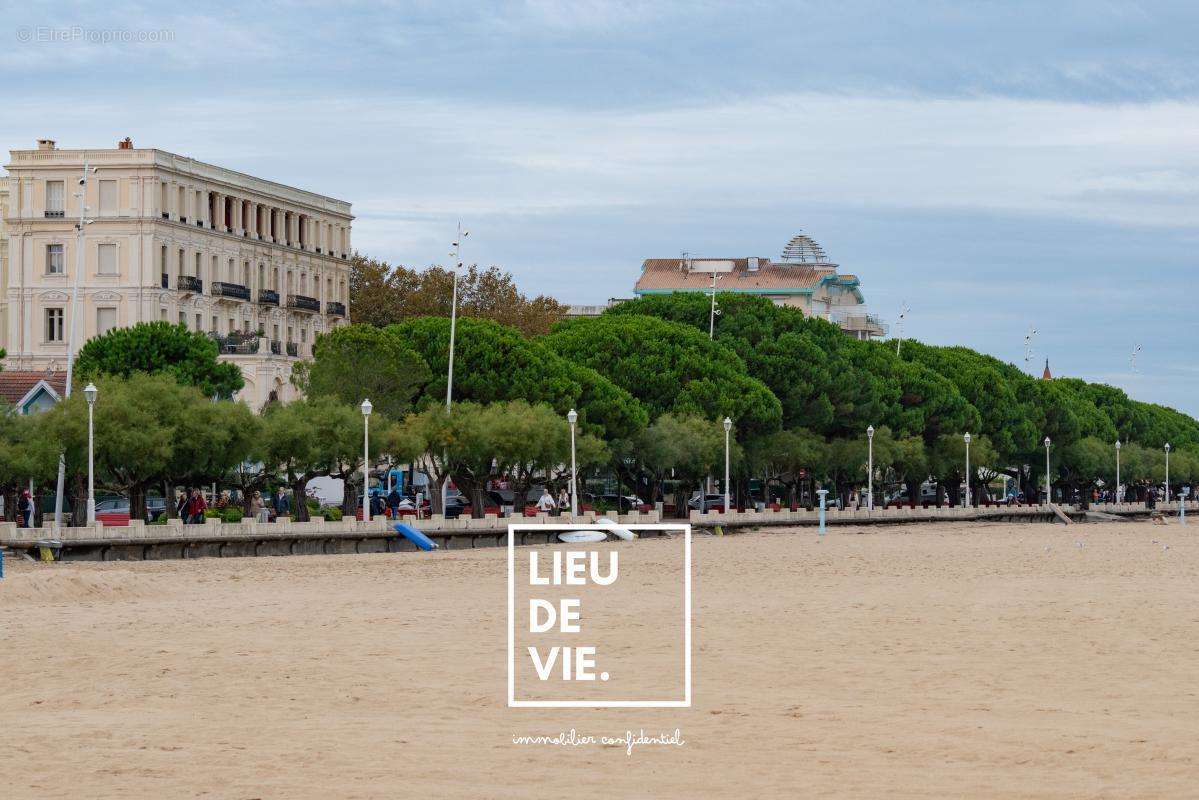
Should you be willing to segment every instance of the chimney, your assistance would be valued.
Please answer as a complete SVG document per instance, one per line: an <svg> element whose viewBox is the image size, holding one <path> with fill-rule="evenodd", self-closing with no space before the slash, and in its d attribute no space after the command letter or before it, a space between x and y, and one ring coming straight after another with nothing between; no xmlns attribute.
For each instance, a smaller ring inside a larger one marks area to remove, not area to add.
<svg viewBox="0 0 1199 800"><path fill-rule="evenodd" d="M125 150L129 150L133 149L133 143L131 137L126 137L117 143L118 149Z"/></svg>
<svg viewBox="0 0 1199 800"><path fill-rule="evenodd" d="M56 144L55 140L49 139L38 139L37 142L38 150L56 150Z"/></svg>

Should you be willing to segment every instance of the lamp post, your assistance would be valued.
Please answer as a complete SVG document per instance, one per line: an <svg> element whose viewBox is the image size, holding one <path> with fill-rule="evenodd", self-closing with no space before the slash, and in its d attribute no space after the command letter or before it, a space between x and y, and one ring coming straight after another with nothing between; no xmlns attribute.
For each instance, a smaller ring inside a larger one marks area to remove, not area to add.
<svg viewBox="0 0 1199 800"><path fill-rule="evenodd" d="M88 409L88 486L87 509L87 522L88 526L94 526L96 521L96 510L94 480L94 442L93 409L99 389L90 381L83 391Z"/></svg>
<svg viewBox="0 0 1199 800"><path fill-rule="evenodd" d="M459 221L457 229L457 236L452 245L454 249L451 255L453 259L453 268L450 337L447 376L446 409L448 415L451 408L452 397L456 326L456 308L458 275L463 264L460 255L460 248L462 240L469 235L469 231L464 231ZM442 511L444 515L448 488L448 480L443 480L441 495Z"/></svg>
<svg viewBox="0 0 1199 800"><path fill-rule="evenodd" d="M84 230L86 226L92 224L93 220L87 218L86 213L89 209L86 204L89 176L96 172L97 168L91 167L85 158L82 175L78 180L79 191L73 195L79 200L79 216L76 225L75 265L73 279L66 359L66 371L65 398L69 399L72 391L75 344L75 335L77 327L80 278L83 268ZM55 508L55 527L61 527L65 481L65 453L60 453L57 478Z"/></svg>
<svg viewBox="0 0 1199 800"><path fill-rule="evenodd" d="M1116 462L1116 473L1114 493L1114 500L1117 504L1121 501L1120 480L1120 460L1121 442L1118 438L1115 442Z"/></svg>
<svg viewBox="0 0 1199 800"><path fill-rule="evenodd" d="M715 296L716 292L716 286L719 275L714 270L712 274L711 287L710 328L709 333L710 339L714 339L714 322L717 311Z"/></svg>
<svg viewBox="0 0 1199 800"><path fill-rule="evenodd" d="M364 420L364 462L363 466L364 486L362 506L362 516L364 522L370 522L369 489L369 417L373 409L370 399L364 399L360 407Z"/></svg>
<svg viewBox="0 0 1199 800"><path fill-rule="evenodd" d="M1052 501L1050 475L1050 450L1051 442L1050 437L1046 436L1044 440L1045 452L1046 456L1045 467L1046 473L1045 477L1046 495L1046 503L1051 505Z"/></svg>
<svg viewBox="0 0 1199 800"><path fill-rule="evenodd" d="M1164 445L1165 455L1165 500L1168 502L1170 495L1169 466L1169 458L1171 447L1168 442Z"/></svg>
<svg viewBox="0 0 1199 800"><path fill-rule="evenodd" d="M816 491L819 498L819 527L818 529L819 535L824 535L826 531L826 497L829 490L821 488Z"/></svg>
<svg viewBox="0 0 1199 800"><path fill-rule="evenodd" d="M971 502L970 465L970 460L969 451L971 440L971 436L968 432L964 434L965 450L965 507L971 507Z"/></svg>
<svg viewBox="0 0 1199 800"><path fill-rule="evenodd" d="M578 415L576 410L572 407L567 415L570 428L571 456L571 483L570 492L571 514L572 518L577 517L577 476L576 453L576 426Z"/></svg>
<svg viewBox="0 0 1199 800"><path fill-rule="evenodd" d="M729 490L730 474L730 433L732 425L731 419L727 415L723 421L723 426L725 434L725 458L724 481L724 509L725 515L729 513L730 494Z"/></svg>
<svg viewBox="0 0 1199 800"><path fill-rule="evenodd" d="M868 510L873 511L873 490L872 486L873 474L873 438L875 430L871 424L867 429L868 447L868 498L867 502Z"/></svg>

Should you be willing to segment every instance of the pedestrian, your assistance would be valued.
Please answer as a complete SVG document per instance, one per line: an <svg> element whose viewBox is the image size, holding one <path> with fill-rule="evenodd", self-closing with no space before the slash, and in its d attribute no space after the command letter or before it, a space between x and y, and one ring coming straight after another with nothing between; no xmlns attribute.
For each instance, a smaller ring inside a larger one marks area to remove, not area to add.
<svg viewBox="0 0 1199 800"><path fill-rule="evenodd" d="M268 522L268 516L266 508L260 492L256 490L251 499L250 507L252 518L259 522Z"/></svg>
<svg viewBox="0 0 1199 800"><path fill-rule="evenodd" d="M274 506L277 520L281 517L290 517L291 513L291 507L290 500L287 495L283 486L278 487L276 498L275 497Z"/></svg>
<svg viewBox="0 0 1199 800"><path fill-rule="evenodd" d="M25 528L29 528L33 527L34 517L34 507L30 491L26 488L21 495L18 512L21 520L21 527Z"/></svg>
<svg viewBox="0 0 1199 800"><path fill-rule="evenodd" d="M199 489L194 489L188 505L188 513L191 524L203 524L205 521L205 512L207 504L203 495Z"/></svg>
<svg viewBox="0 0 1199 800"><path fill-rule="evenodd" d="M542 493L535 506L539 512L548 513L558 507L548 489L543 487Z"/></svg>
<svg viewBox="0 0 1199 800"><path fill-rule="evenodd" d="M564 486L559 492L557 502L559 508L562 509L568 508L570 504L569 494Z"/></svg>
<svg viewBox="0 0 1199 800"><path fill-rule="evenodd" d="M387 497L387 503L391 518L395 519L398 515L398 510L403 499L396 485L394 485Z"/></svg>
<svg viewBox="0 0 1199 800"><path fill-rule="evenodd" d="M185 490L177 493L176 502L176 516L185 523L189 521L188 517L189 493Z"/></svg>

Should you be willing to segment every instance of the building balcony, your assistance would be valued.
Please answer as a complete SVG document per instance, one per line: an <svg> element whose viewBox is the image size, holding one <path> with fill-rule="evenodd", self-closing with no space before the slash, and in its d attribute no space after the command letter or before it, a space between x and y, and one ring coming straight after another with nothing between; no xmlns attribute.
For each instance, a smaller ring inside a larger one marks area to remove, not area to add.
<svg viewBox="0 0 1199 800"><path fill-rule="evenodd" d="M326 304L326 311L328 315L344 317L346 316L346 308L343 303L334 301L328 301Z"/></svg>
<svg viewBox="0 0 1199 800"><path fill-rule="evenodd" d="M270 305L279 306L280 301L280 297L277 291L265 289L260 289L258 293L258 303L262 305Z"/></svg>
<svg viewBox="0 0 1199 800"><path fill-rule="evenodd" d="M286 355L293 357L298 357L299 353L297 343L293 342L286 342Z"/></svg>
<svg viewBox="0 0 1199 800"><path fill-rule="evenodd" d="M250 291L246 286L239 284L218 281L212 283L212 293L214 296L238 300L244 300L248 301L250 298Z"/></svg>
<svg viewBox="0 0 1199 800"><path fill-rule="evenodd" d="M277 340L270 340L270 350L271 354L276 355L282 355L282 343Z"/></svg>
<svg viewBox="0 0 1199 800"><path fill-rule="evenodd" d="M834 311L829 319L844 332L858 339L867 340L886 336L888 332L888 327L878 316L861 311Z"/></svg>
<svg viewBox="0 0 1199 800"><path fill-rule="evenodd" d="M314 298L302 295L289 294L287 297L287 307L293 309L319 313L320 309L320 301Z"/></svg>
<svg viewBox="0 0 1199 800"><path fill-rule="evenodd" d="M195 276L179 275L176 281L176 288L181 291L199 294L203 294L203 281Z"/></svg>
<svg viewBox="0 0 1199 800"><path fill-rule="evenodd" d="M250 355L259 353L261 341L257 334L235 333L224 336L210 333L210 335L218 345L219 350L222 355Z"/></svg>
<svg viewBox="0 0 1199 800"><path fill-rule="evenodd" d="M45 218L64 218L65 214L64 210L48 210L44 212Z"/></svg>

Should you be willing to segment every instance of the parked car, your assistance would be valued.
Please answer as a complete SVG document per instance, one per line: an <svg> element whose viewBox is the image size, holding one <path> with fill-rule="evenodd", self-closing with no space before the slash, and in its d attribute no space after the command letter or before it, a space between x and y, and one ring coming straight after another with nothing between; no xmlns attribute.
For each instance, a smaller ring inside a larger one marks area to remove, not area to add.
<svg viewBox="0 0 1199 800"><path fill-rule="evenodd" d="M724 512L724 496L721 494L711 494L701 495L697 492L688 502L688 508L704 512L717 511Z"/></svg>

